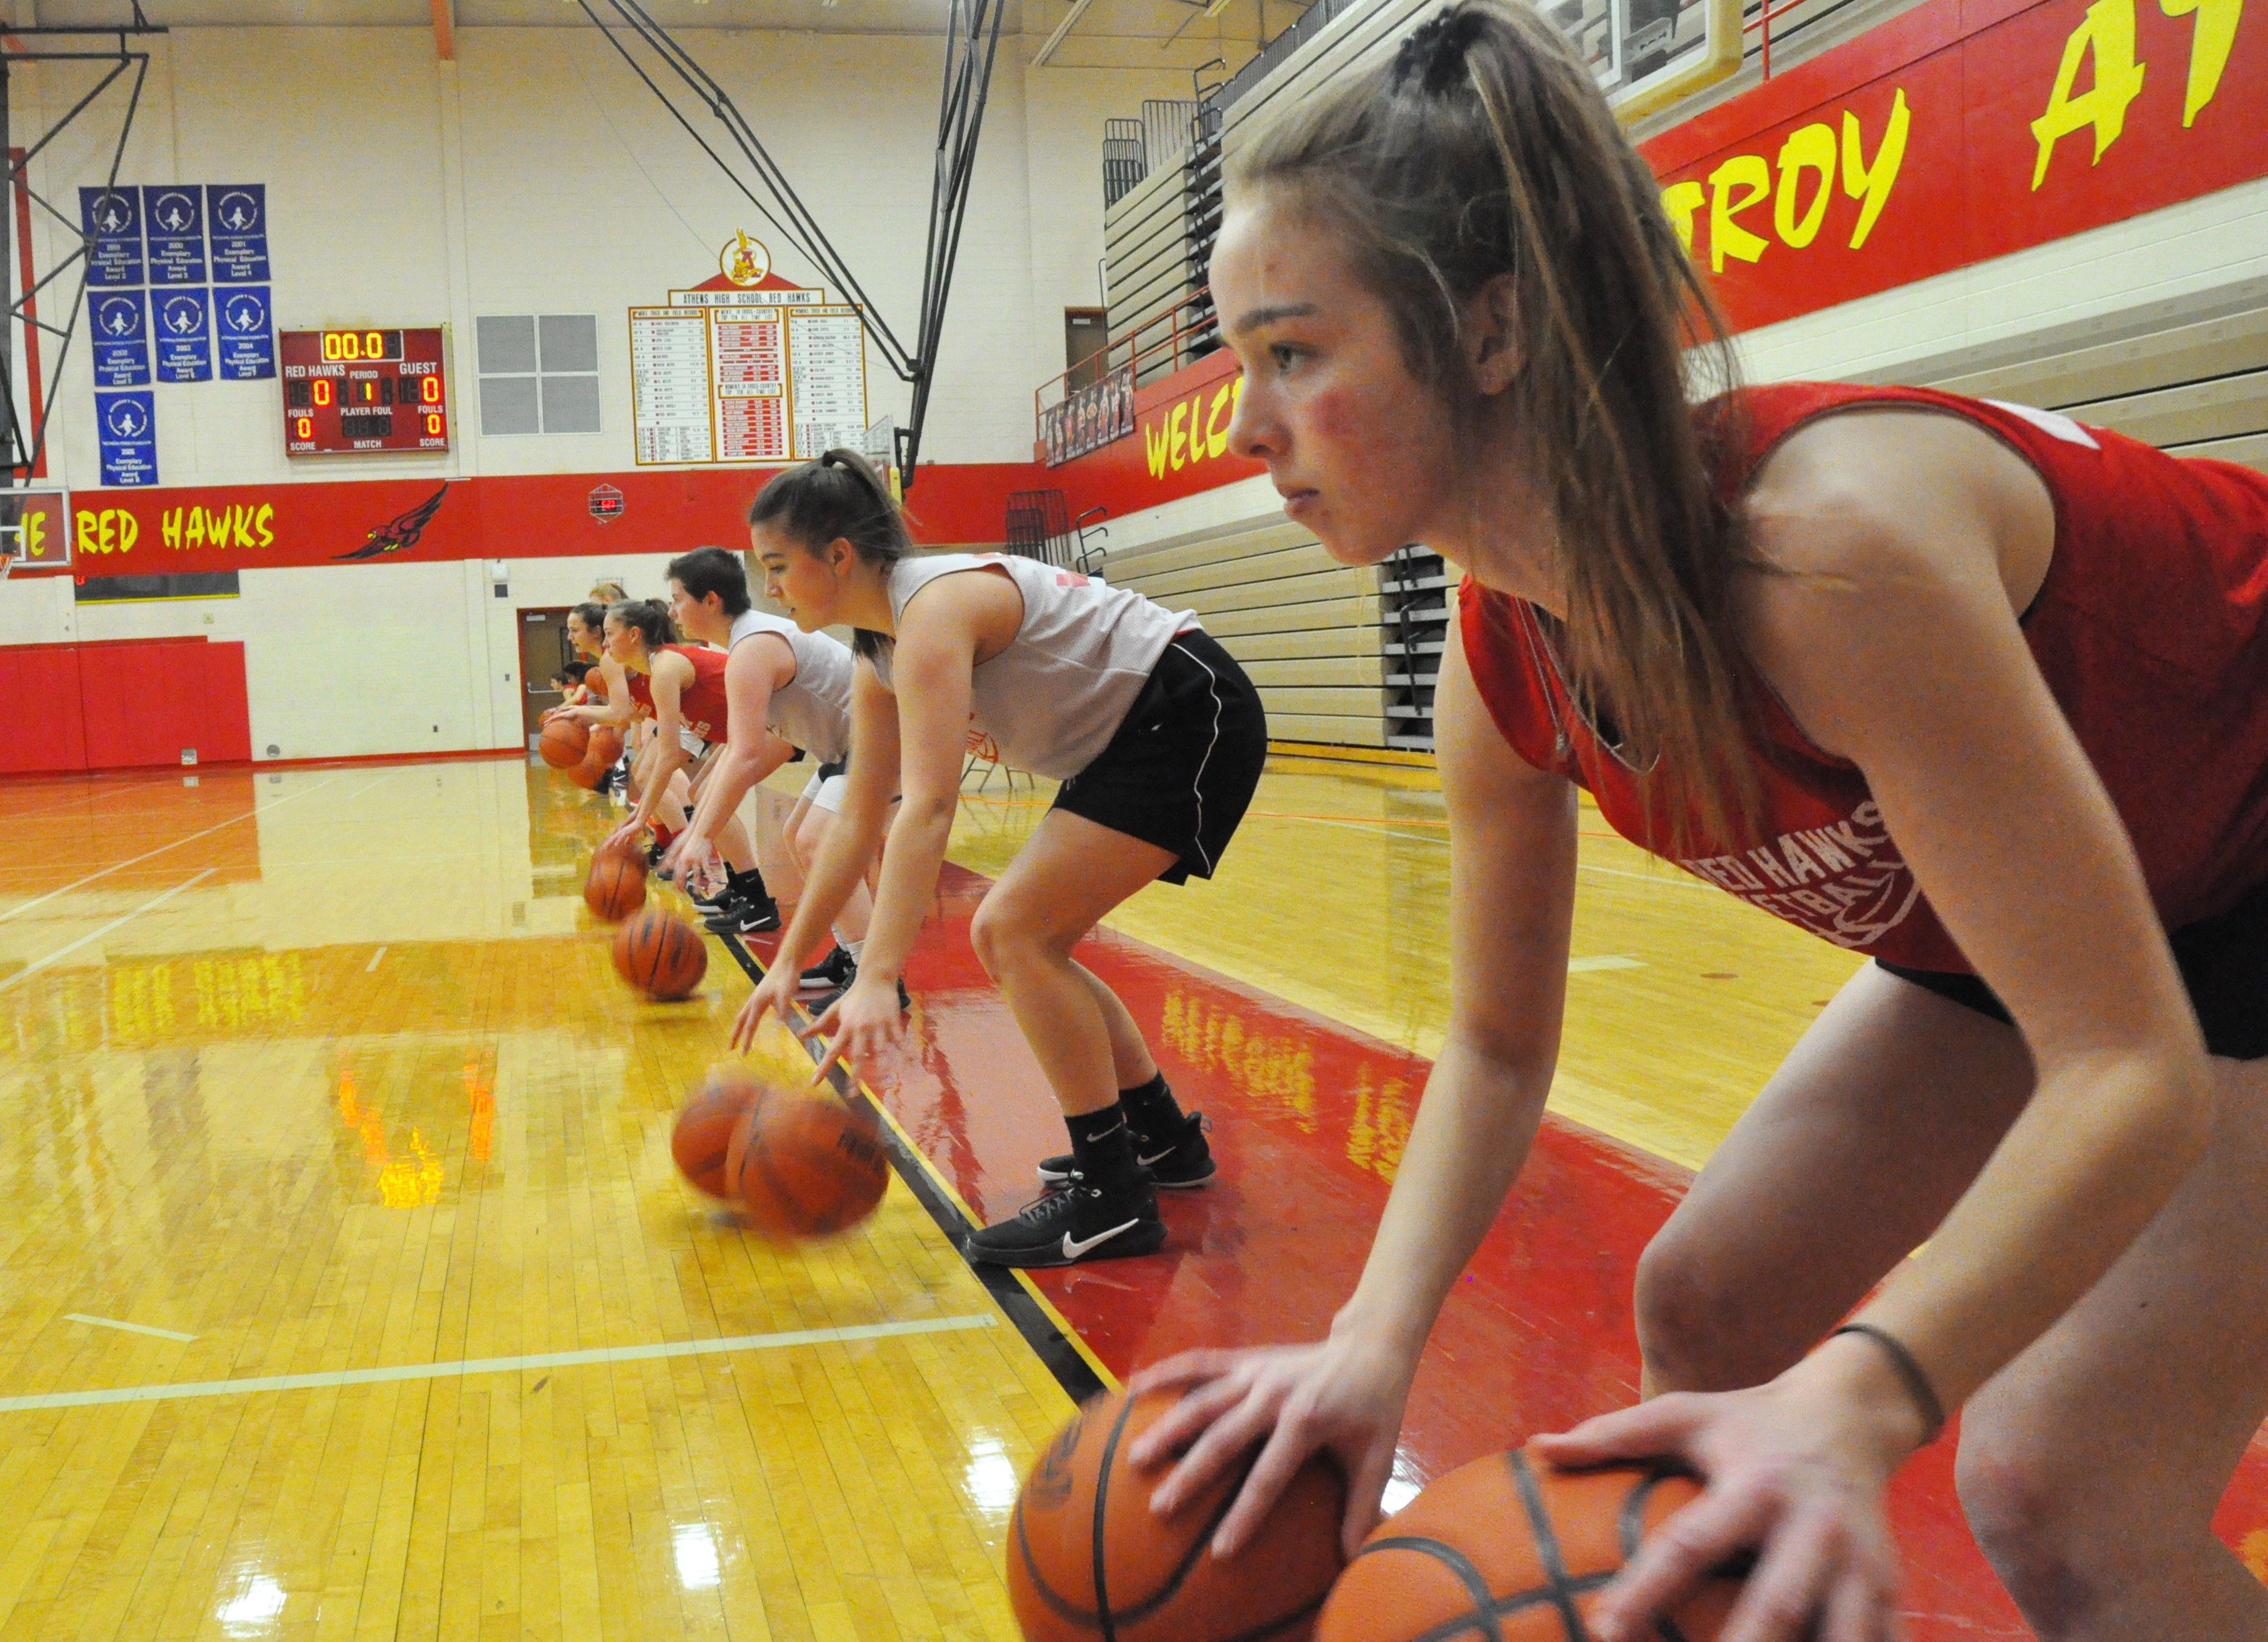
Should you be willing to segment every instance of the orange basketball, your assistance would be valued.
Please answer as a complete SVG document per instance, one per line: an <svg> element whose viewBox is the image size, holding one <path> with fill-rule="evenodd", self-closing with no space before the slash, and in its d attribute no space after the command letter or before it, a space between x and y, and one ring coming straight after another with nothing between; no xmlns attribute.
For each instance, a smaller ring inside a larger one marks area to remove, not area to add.
<svg viewBox="0 0 2268 1642"><path fill-rule="evenodd" d="M659 909L638 912L618 928L611 950L615 968L632 986L657 1001L673 1001L689 997L706 972L706 953L699 935L689 923Z"/></svg>
<svg viewBox="0 0 2268 1642"><path fill-rule="evenodd" d="M1600 1588L1634 1556L1642 1538L1699 1494L1699 1485L1688 1477L1635 1465L1569 1473L1517 1451L1490 1455L1444 1475L1372 1534L1331 1594L1315 1628L1315 1642L1407 1642L1420 1636L1484 1635L1511 1642L1574 1642L1589 1632L1568 1615L1587 1616ZM1719 1573L1661 1619L1660 1637L1706 1642L1718 1636L1742 1588L1740 1579Z"/></svg>
<svg viewBox="0 0 2268 1642"><path fill-rule="evenodd" d="M594 855L585 885L584 897L593 913L603 921L619 923L641 909L645 902L647 871L644 856L634 850L601 850Z"/></svg>
<svg viewBox="0 0 2268 1642"><path fill-rule="evenodd" d="M602 769L613 766L621 758L624 744L622 732L611 725L601 724L593 726L590 732L585 762L596 765Z"/></svg>
<svg viewBox="0 0 2268 1642"><path fill-rule="evenodd" d="M555 769L569 769L581 762L588 751L589 730L580 720L571 718L552 718L544 724L539 740L538 750L546 763Z"/></svg>
<svg viewBox="0 0 2268 1642"><path fill-rule="evenodd" d="M733 1132L725 1168L725 1184L739 1198L751 1225L760 1235L783 1241L834 1235L859 1225L873 1212L884 1194L891 1171L877 1120L871 1113L827 1098L777 1092L752 1106Z"/></svg>
<svg viewBox="0 0 2268 1642"><path fill-rule="evenodd" d="M1345 1506L1345 1483L1334 1463L1320 1455L1304 1464L1252 1540L1233 1559L1217 1560L1208 1548L1211 1535L1251 1459L1163 1520L1152 1513L1148 1498L1164 1473L1132 1471L1124 1456L1137 1437L1178 1402L1178 1394L1160 1391L1130 1402L1119 1392L1090 1401L1047 1449L1024 1483L1011 1525L1006 1570L1012 1609L1028 1642L1064 1642L1109 1635L1120 1642L1219 1642L1264 1637L1270 1642L1303 1642L1342 1564L1339 1535Z"/></svg>
<svg viewBox="0 0 2268 1642"><path fill-rule="evenodd" d="M680 1114L672 1138L672 1156L681 1172L692 1185L712 1197L728 1199L733 1195L726 1189L726 1164L731 1138L741 1118L767 1093L766 1086L741 1068L728 1065L716 1068L696 1091Z"/></svg>

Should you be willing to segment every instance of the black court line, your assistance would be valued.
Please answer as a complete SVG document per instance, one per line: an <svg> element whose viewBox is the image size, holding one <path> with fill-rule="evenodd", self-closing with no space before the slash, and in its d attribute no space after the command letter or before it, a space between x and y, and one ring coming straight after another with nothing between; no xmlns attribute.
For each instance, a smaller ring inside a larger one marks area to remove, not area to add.
<svg viewBox="0 0 2268 1642"><path fill-rule="evenodd" d="M963 1241L973 1227L957 1205L939 1188L926 1162L906 1144L892 1122L880 1121L878 1127L895 1172L925 1209L969 1270L1074 1403L1083 1403L1106 1388L1095 1372L1017 1279L1012 1268L968 1260ZM760 983L766 970L736 934L719 933L718 938L753 983ZM872 1103L843 1066L831 1069L827 1081L847 1104L872 1108ZM797 1038L816 1065L825 1049L798 1032ZM807 1026L814 1017L800 1000L795 1006Z"/></svg>

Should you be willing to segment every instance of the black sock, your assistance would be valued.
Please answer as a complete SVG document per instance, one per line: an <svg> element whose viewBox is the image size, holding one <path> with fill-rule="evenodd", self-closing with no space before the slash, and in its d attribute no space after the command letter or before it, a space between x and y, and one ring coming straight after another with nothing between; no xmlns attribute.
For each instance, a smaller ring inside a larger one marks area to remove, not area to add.
<svg viewBox="0 0 2268 1642"><path fill-rule="evenodd" d="M760 868L753 867L745 871L731 868L728 864L726 871L729 889L754 900L768 899L768 893Z"/></svg>
<svg viewBox="0 0 2268 1642"><path fill-rule="evenodd" d="M1134 1154L1123 1105L1116 1103L1093 1113L1065 1116L1076 1168L1092 1183L1103 1183L1130 1177L1136 1174Z"/></svg>
<svg viewBox="0 0 2268 1642"><path fill-rule="evenodd" d="M1145 1137L1160 1138L1172 1134L1182 1122L1182 1114L1162 1072L1156 1073L1147 1084L1120 1091L1120 1100L1132 1128Z"/></svg>

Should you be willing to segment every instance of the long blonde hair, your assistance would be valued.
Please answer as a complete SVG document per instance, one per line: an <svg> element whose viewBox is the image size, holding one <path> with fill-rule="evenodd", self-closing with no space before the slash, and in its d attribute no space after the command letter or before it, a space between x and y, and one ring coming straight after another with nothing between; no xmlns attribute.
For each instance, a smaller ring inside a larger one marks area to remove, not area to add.
<svg viewBox="0 0 2268 1642"><path fill-rule="evenodd" d="M1510 276L1524 362L1504 399L1527 461L1528 494L1547 510L1569 609L1564 627L1545 619L1584 710L1610 709L1628 761L1665 784L1681 847L1691 812L1716 836L1756 814L1754 771L1742 757L1743 693L1732 632L1730 573L1748 555L1738 514L1717 493L1712 444L1740 437L1735 417L1696 417L1688 391L1730 388L1736 377L1723 325L1663 210L1655 178L1626 138L1590 73L1557 28L1521 0L1459 0L1417 30L1390 63L1346 80L1271 124L1233 162L1231 192L1267 191L1346 238L1360 279L1395 313L1406 366L1461 411L1481 408L1463 350L1462 314L1489 282Z"/></svg>

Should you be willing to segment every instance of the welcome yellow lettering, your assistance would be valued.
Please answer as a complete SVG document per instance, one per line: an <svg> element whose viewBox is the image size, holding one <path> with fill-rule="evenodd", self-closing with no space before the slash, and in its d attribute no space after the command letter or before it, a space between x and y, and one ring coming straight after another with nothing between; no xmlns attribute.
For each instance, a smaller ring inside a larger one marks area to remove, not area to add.
<svg viewBox="0 0 2268 1642"><path fill-rule="evenodd" d="M2191 127L2198 114L2213 100L2229 56L2242 10L2242 0L2159 0L2163 12L2169 17L2197 13L2184 99L2183 128Z"/></svg>
<svg viewBox="0 0 2268 1642"><path fill-rule="evenodd" d="M1862 200L1859 217L1848 245L1853 251L1862 247L1887 202L1903 163L1911 118L1902 87L1896 90L1887 127L1871 166L1864 158L1861 130L1857 118L1846 110L1842 114L1843 187L1847 196Z"/></svg>
<svg viewBox="0 0 2268 1642"><path fill-rule="evenodd" d="M2122 134L2124 112L2142 88L2146 67L2134 59L2136 22L2132 0L2095 0L2067 40L2046 110L2029 126L2039 146L2031 188L2036 192L2044 181L2056 143L2091 125L2095 135L2093 165ZM2081 61L2092 53L2094 84L2085 94L2073 95Z"/></svg>
<svg viewBox="0 0 2268 1642"><path fill-rule="evenodd" d="M1692 252L1695 216L1705 202L1705 192L1701 183L1689 180L1674 184L1661 191L1661 202L1683 247L1689 258Z"/></svg>
<svg viewBox="0 0 2268 1642"><path fill-rule="evenodd" d="M1233 395L1232 384L1224 384L1213 397L1204 424L1204 439L1208 454L1218 459L1226 453L1228 444L1228 431L1226 426L1218 426L1222 412L1231 407Z"/></svg>
<svg viewBox="0 0 2268 1642"><path fill-rule="evenodd" d="M169 549L179 550L182 548L182 509L172 508L165 511L160 519L162 541Z"/></svg>
<svg viewBox="0 0 2268 1642"><path fill-rule="evenodd" d="M1150 472L1154 479L1162 479L1166 473L1169 443L1164 423L1161 420L1156 423L1143 423L1142 429Z"/></svg>
<svg viewBox="0 0 2268 1642"><path fill-rule="evenodd" d="M1778 184L1775 198L1775 230L1783 242L1796 249L1806 247L1815 239L1822 225L1833 190L1838 151L1834 130L1822 122L1804 126L1790 135L1778 155ZM1799 220L1796 209L1802 185L1801 179L1806 171L1816 173L1818 180L1808 208Z"/></svg>
<svg viewBox="0 0 2268 1642"><path fill-rule="evenodd" d="M253 545L266 547L273 545L275 537L271 527L274 510L271 504L263 504L260 505L254 518L254 526L259 533L259 540Z"/></svg>
<svg viewBox="0 0 2268 1642"><path fill-rule="evenodd" d="M1179 471L1186 465L1186 436L1185 421L1189 408L1187 403L1176 402L1168 423L1169 464L1173 470Z"/></svg>
<svg viewBox="0 0 2268 1642"><path fill-rule="evenodd" d="M1757 261L1769 242L1735 222L1736 215L1767 197L1771 189L1770 172L1762 156L1744 154L1733 157L1717 168L1711 177L1710 259L1712 272L1722 273L1727 254L1752 263ZM1733 197L1734 188L1744 190L1737 199Z"/></svg>

